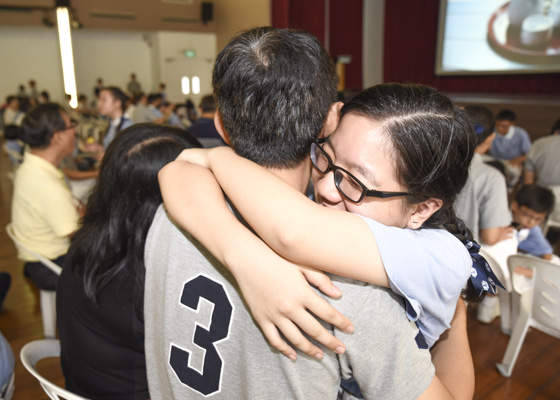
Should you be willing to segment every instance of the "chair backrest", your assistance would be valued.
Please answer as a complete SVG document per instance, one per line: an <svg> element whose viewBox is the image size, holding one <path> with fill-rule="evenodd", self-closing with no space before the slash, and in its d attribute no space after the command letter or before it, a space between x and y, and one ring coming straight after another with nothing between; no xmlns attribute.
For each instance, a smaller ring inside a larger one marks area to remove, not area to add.
<svg viewBox="0 0 560 400"><path fill-rule="evenodd" d="M61 398L71 400L84 400L85 398L70 392L56 385L45 378L36 370L36 365L41 359L52 357L60 357L60 340L48 339L34 341L27 344L23 347L20 353L20 358L24 366L39 382L44 390L51 399L57 399Z"/></svg>
<svg viewBox="0 0 560 400"><path fill-rule="evenodd" d="M533 284L532 297L531 318L537 323L536 327L554 336L560 337L560 266L549 262L540 258L526 255L516 255L508 257L508 264L511 274L517 266L533 269ZM521 293L521 288L517 287L514 281L513 288L516 292Z"/></svg>
<svg viewBox="0 0 560 400"><path fill-rule="evenodd" d="M485 247L481 247L480 254L486 259L492 270L495 274L499 281L509 290L511 289L510 277L504 273L504 267L499 264L491 253L486 250L485 251ZM506 273L510 271L507 270L507 266L505 266ZM500 288L498 288L498 291L504 291Z"/></svg>
<svg viewBox="0 0 560 400"><path fill-rule="evenodd" d="M511 238L500 241L493 245L487 245L485 244L481 246L481 254L486 257L493 259L494 264L488 262L500 281L508 291L511 291L511 278L508 267L507 260L509 256L517 253L518 241L516 237Z"/></svg>
<svg viewBox="0 0 560 400"><path fill-rule="evenodd" d="M27 252L37 259L37 260L57 274L60 275L62 271L62 267L61 267L44 256L36 252L25 245L16 237L11 223L6 224L6 231L11 240L12 240L17 248L20 248Z"/></svg>

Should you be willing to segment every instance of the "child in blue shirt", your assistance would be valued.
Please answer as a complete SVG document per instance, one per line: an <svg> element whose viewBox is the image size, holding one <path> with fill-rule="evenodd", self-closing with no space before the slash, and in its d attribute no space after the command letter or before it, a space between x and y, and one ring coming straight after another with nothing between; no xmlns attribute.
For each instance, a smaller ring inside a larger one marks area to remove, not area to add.
<svg viewBox="0 0 560 400"><path fill-rule="evenodd" d="M523 186L516 195L511 207L513 217L513 221L516 226L519 243L518 247L519 251L533 255L551 261L553 254L553 250L551 245L544 236L539 224L545 220L553 209L555 204L555 197L552 191L545 187L534 184Z"/></svg>

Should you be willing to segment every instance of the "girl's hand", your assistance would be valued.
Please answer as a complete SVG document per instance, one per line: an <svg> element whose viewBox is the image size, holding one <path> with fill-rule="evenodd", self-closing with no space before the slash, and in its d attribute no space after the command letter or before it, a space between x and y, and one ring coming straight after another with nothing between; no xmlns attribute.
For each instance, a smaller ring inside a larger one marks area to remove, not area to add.
<svg viewBox="0 0 560 400"><path fill-rule="evenodd" d="M277 262L271 263L269 259L262 263L262 267L256 268L241 268L236 270L235 278L239 284L253 316L261 328L265 336L271 345L288 357L295 360L297 355L293 348L281 337L280 331L288 341L301 351L320 360L323 356L323 351L303 335L302 331L326 347L341 355L345 351L344 344L330 333L313 315L345 332L353 332L353 327L350 321L316 293L307 282L306 278L328 295L337 297L341 295L340 289L336 288L325 274L305 267L299 268L293 264L275 255Z"/></svg>

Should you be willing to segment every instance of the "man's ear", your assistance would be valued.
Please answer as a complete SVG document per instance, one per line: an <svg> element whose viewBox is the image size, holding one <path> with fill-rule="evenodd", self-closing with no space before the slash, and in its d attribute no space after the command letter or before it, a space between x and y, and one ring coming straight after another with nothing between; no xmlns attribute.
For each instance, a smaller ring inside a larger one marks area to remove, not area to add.
<svg viewBox="0 0 560 400"><path fill-rule="evenodd" d="M340 110L344 104L341 102L336 102L331 105L328 113L324 123L323 127L319 136L320 138L327 137L335 130L338 125L340 117Z"/></svg>
<svg viewBox="0 0 560 400"><path fill-rule="evenodd" d="M231 146L231 141L229 135L225 130L224 126L223 125L222 118L220 113L217 109L214 115L214 123L216 128L218 132L222 138L227 144Z"/></svg>
<svg viewBox="0 0 560 400"><path fill-rule="evenodd" d="M430 198L422 202L414 205L412 209L412 212L408 219L406 226L410 229L419 229L426 220L428 219L437 211L442 207L443 203L441 199Z"/></svg>

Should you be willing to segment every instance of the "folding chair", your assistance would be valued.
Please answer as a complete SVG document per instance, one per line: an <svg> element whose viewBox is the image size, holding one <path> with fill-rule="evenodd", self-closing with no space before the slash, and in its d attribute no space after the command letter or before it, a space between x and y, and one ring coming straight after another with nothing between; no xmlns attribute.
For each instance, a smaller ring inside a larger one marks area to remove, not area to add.
<svg viewBox="0 0 560 400"><path fill-rule="evenodd" d="M46 338L55 338L56 334L56 291L44 290L40 290L40 300L44 334ZM12 223L6 225L6 232L17 248L24 250L30 254L58 275L61 275L62 268L44 256L31 249L19 241L14 234Z"/></svg>
<svg viewBox="0 0 560 400"><path fill-rule="evenodd" d="M524 291L513 280L513 290L521 296L520 303L521 303L520 312L501 363L497 364L497 368L503 376L510 377L529 327L533 327L552 336L560 339L560 266L536 257L525 255L513 255L508 258L508 265L512 276L515 268L520 266L533 269L533 285L532 290Z"/></svg>
<svg viewBox="0 0 560 400"><path fill-rule="evenodd" d="M36 365L41 359L52 357L60 357L60 340L48 339L36 340L25 345L20 352L20 359L25 367L39 382L50 399L57 400L61 398L71 400L88 400L83 397L70 392L60 387L43 377L36 369Z"/></svg>

